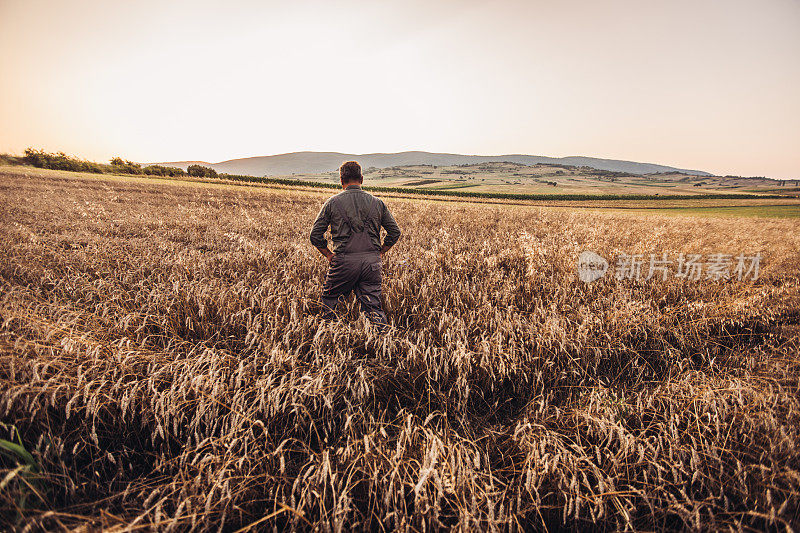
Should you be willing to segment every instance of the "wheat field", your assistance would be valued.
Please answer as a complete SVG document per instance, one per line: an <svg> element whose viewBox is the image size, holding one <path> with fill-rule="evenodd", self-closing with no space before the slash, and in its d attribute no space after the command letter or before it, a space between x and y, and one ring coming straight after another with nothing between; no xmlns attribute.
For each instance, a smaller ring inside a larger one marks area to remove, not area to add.
<svg viewBox="0 0 800 533"><path fill-rule="evenodd" d="M792 219L671 217L604 211L387 199L404 235L384 261L384 301L392 329L380 335L349 301L338 322L322 322L317 301L327 265L308 241L309 226L329 193L87 178L66 174L28 176L0 174L0 380L0 436L6 443L0 463L0 526L19 530L200 531L370 531L741 530L797 530L800 519L800 314L800 227ZM588 285L577 279L576 260L585 249L609 258L622 253L762 253L758 280L617 279L610 275Z"/></svg>

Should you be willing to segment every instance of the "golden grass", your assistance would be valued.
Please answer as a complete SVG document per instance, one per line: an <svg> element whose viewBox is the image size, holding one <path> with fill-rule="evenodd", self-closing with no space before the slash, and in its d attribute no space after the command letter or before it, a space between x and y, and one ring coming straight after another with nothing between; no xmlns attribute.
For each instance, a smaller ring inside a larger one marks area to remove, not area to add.
<svg viewBox="0 0 800 533"><path fill-rule="evenodd" d="M793 220L645 216L641 214L402 200L389 201L405 235L385 261L385 306L393 329L381 336L349 305L341 323L321 322L316 301L326 266L308 242L307 232L324 196L300 191L202 187L41 174L29 177L8 173L0 175L0 232L4 246L0 272L0 415L6 440L16 430L41 471L21 476L13 459L2 458L1 521L6 527L55 529L260 530L483 530L630 529L755 530L796 526L800 507L798 308L800 301L800 231ZM575 276L576 255L587 248L609 258L618 253L762 253L762 274L757 282L619 281L610 276L587 286Z"/></svg>

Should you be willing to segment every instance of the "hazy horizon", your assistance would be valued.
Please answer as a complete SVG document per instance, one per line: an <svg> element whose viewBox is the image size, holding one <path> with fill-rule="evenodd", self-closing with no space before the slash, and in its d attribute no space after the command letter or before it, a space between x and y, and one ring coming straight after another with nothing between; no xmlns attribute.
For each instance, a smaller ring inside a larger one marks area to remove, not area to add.
<svg viewBox="0 0 800 533"><path fill-rule="evenodd" d="M714 173L800 179L800 60L800 1L686 1L642 3L629 0L545 2L500 1L489 4L473 1L402 2L226 2L105 2L85 0L68 4L7 0L0 5L0 69L0 152L19 152L30 146L100 161L118 155L135 161L219 161L305 151L326 151L359 154L416 151L482 155L527 154L554 157L581 156L651 163Z"/></svg>
<svg viewBox="0 0 800 533"><path fill-rule="evenodd" d="M211 164L217 164L246 159L308 153L340 153L345 155L360 156L378 155L382 154L411 153L417 152L422 153L436 153L456 155L485 157L483 156L495 157L521 155L540 156L557 158L574 157L583 157L601 159L606 159L614 161L626 161L652 164L666 166L675 166L668 163L655 162L649 161L635 161L612 158L606 158L591 156L586 156L582 154L569 154L562 156L550 156L547 154L537 154L533 153L527 154L506 152L494 154L474 153L438 152L427 150L418 150L410 149L394 152L381 151L373 152L365 152L359 153L334 150L295 150L287 152L246 156L228 159L219 160L197 159L170 160L148 161L136 161L139 163L155 164L162 163L203 162ZM704 169L684 169L687 170L698 170L702 171Z"/></svg>

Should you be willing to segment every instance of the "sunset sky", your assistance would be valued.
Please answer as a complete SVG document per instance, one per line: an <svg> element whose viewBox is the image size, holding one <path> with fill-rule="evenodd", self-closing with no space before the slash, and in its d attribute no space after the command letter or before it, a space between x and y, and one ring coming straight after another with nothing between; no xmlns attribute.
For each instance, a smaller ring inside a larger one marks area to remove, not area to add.
<svg viewBox="0 0 800 533"><path fill-rule="evenodd" d="M417 150L487 155L513 153L555 156L580 155L656 163L726 174L800 179L800 0L538 1L348 1L226 2L0 0L0 151L21 152L27 145L104 161L115 155L142 162L185 160L221 161L234 158L308 150L360 153Z"/></svg>

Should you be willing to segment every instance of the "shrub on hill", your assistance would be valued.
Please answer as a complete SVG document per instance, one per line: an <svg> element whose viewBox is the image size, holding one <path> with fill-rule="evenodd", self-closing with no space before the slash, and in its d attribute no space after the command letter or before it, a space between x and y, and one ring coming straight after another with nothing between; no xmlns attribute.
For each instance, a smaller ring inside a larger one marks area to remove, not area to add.
<svg viewBox="0 0 800 533"><path fill-rule="evenodd" d="M200 177L217 178L218 176L217 172L214 169L200 165L189 165L187 169L188 175L194 177Z"/></svg>
<svg viewBox="0 0 800 533"><path fill-rule="evenodd" d="M142 174L144 173L140 164L128 160L124 160L119 157L115 157L110 160L113 172L117 173L132 174Z"/></svg>
<svg viewBox="0 0 800 533"><path fill-rule="evenodd" d="M40 168L81 172L103 173L102 167L96 163L91 162L67 156L64 152L50 153L44 151L31 148L27 148L23 159L24 163Z"/></svg>
<svg viewBox="0 0 800 533"><path fill-rule="evenodd" d="M21 165L25 164L23 158L9 154L0 154L0 165Z"/></svg>
<svg viewBox="0 0 800 533"><path fill-rule="evenodd" d="M187 174L181 168L164 166L160 165L150 165L143 168L144 174L156 176L167 176L171 177L184 176Z"/></svg>

